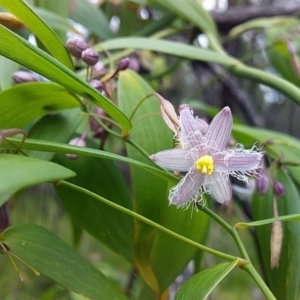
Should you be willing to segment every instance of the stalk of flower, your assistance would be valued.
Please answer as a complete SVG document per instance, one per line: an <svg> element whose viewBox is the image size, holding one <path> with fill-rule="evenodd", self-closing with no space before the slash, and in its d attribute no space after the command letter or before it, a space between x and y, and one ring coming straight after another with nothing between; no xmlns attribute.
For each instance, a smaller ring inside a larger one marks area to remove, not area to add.
<svg viewBox="0 0 300 300"><path fill-rule="evenodd" d="M260 166L262 154L258 152L255 146L248 150L244 149L241 144L235 149L225 149L231 135L232 125L232 116L230 108L226 107L216 115L209 126L204 126L203 121L199 122L199 118L193 116L193 112L187 104L180 107L179 122L179 131L175 136L179 141L179 146L174 149L166 150L153 154L150 158L158 165L166 169L181 172L186 172L186 174L178 184L170 189L169 198L169 203L178 206L186 205L192 201L198 202L202 200L204 193L210 194L215 201L226 204L230 201L232 194L232 190L229 175L233 176L247 183L249 174L255 175L257 170Z"/></svg>

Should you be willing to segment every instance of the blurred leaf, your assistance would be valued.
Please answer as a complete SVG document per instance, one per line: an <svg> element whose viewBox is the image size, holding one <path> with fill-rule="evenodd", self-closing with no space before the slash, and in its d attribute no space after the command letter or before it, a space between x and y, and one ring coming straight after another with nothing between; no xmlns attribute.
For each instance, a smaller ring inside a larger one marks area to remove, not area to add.
<svg viewBox="0 0 300 300"><path fill-rule="evenodd" d="M60 40L54 32L48 26L29 6L29 5L22 1L0 0L0 4L6 9L13 14L23 22L39 39L54 57L59 61L69 68L73 70L73 64L69 54L64 46Z"/></svg>
<svg viewBox="0 0 300 300"><path fill-rule="evenodd" d="M216 26L213 20L207 11L203 7L200 1L194 0L179 1L167 0L155 0L155 2L165 6L168 10L172 11L181 17L191 22L197 26L205 33L210 32L217 36L217 31Z"/></svg>
<svg viewBox="0 0 300 300"><path fill-rule="evenodd" d="M61 200L69 212L73 220L97 239L103 242L116 252L122 255L131 262L133 261L132 245L133 239L133 219L127 215L96 200L86 195L80 194L76 191L63 186L57 186L57 190ZM76 160L72 160L63 155L57 155L54 161L74 171L79 175L69 181L110 200L115 203L132 210L132 205L130 195L120 171L117 167L114 162L104 159L99 159L88 157L80 157Z"/></svg>
<svg viewBox="0 0 300 300"><path fill-rule="evenodd" d="M178 180L175 176L162 170L155 166L151 165L123 156L100 150L84 147L73 146L66 144L41 140L35 140L27 138L22 145L22 150L27 150L42 151L59 153L66 154L76 154L86 156L96 157L101 158L105 158L110 160L114 160L134 165L146 170L167 181L171 184L175 184ZM20 146L21 142L20 139L12 138L6 138L10 142L3 141L0 148L7 149L11 149L16 150L11 145L12 142L15 146Z"/></svg>
<svg viewBox="0 0 300 300"><path fill-rule="evenodd" d="M245 32L250 30L261 29L267 29L274 27L279 27L284 26L288 24L294 25L296 20L298 23L297 19L290 16L286 17L278 16L276 17L260 18L256 18L252 20L243 23L239 25L234 27L229 33L228 36L231 38L236 38Z"/></svg>
<svg viewBox="0 0 300 300"><path fill-rule="evenodd" d="M93 300L106 299L118 299L122 300L128 299L122 292L88 261L81 256L76 251L66 244L55 235L41 226L29 224L22 224L10 227L0 234L0 241L8 245L10 249L15 255L41 273L66 288Z"/></svg>
<svg viewBox="0 0 300 300"><path fill-rule="evenodd" d="M102 11L101 8L97 7L88 0L73 0L74 5L71 9L70 17L76 21L84 26L94 34L99 37L103 39L107 39L111 38L115 35L109 26L109 23L105 15Z"/></svg>
<svg viewBox="0 0 300 300"><path fill-rule="evenodd" d="M63 17L56 13L50 11L46 9L35 7L34 9L40 16L51 28L55 30L66 31L76 31L75 29L66 18Z"/></svg>
<svg viewBox="0 0 300 300"><path fill-rule="evenodd" d="M71 109L69 110L65 110L61 112L53 113L45 116L38 120L30 129L28 133L28 137L34 139L41 139L47 141L53 141L65 143L69 142L74 134L75 131L79 125L85 117L80 115L81 109ZM51 160L55 154L54 152L46 152L28 151L26 152L29 156L45 160Z"/></svg>
<svg viewBox="0 0 300 300"><path fill-rule="evenodd" d="M52 57L43 51L32 45L28 42L4 27L0 25L0 54L19 63L48 78L63 86L71 91L91 100L98 106L99 106L118 122L125 133L132 127L129 121L119 109L108 99L71 71Z"/></svg>
<svg viewBox="0 0 300 300"><path fill-rule="evenodd" d="M4 90L14 85L14 82L12 78L13 73L17 71L19 69L19 65L15 62L5 57L0 55L0 64L1 68L0 75L0 90Z"/></svg>
<svg viewBox="0 0 300 300"><path fill-rule="evenodd" d="M156 295L161 294L183 269L196 253L196 249L163 233L157 231L147 225L135 222L135 239L134 244L135 262L143 278L151 288ZM169 187L166 181L132 165L130 167L133 191L134 205L136 212L178 233L198 242L203 242L208 226L208 217L201 212L195 212L191 219L191 210L179 210L174 206L169 206L167 196ZM173 148L172 133L164 123L159 113L159 102L157 98L152 96L142 103L132 119L133 128L129 137L148 153L152 154L164 149ZM145 81L129 69L120 73L118 85L118 97L120 106L129 117L138 104L153 91ZM148 159L135 149L128 145L127 150L128 157L150 164Z"/></svg>
<svg viewBox="0 0 300 300"><path fill-rule="evenodd" d="M0 177L0 206L11 196L16 192L26 187L42 183L49 182L53 182L62 179L64 179L75 176L74 172L54 163L40 160L24 156L19 155L7 154L0 154L0 170L1 168Z"/></svg>
<svg viewBox="0 0 300 300"><path fill-rule="evenodd" d="M299 271L300 263L300 255L299 251L300 243L300 222L282 222L283 232L283 236L282 245L278 268L271 269L270 264L271 260L270 247L271 225L260 226L255 228L256 230L259 246L259 250L261 254L263 265L267 279L268 284L277 299L298 299L299 295L299 289L300 275ZM256 192L253 197L253 219L256 221L267 219L273 216L272 212L273 210L272 206L273 198L275 197L277 202L279 216L283 216L291 214L300 214L300 200L298 192L289 176L282 169L276 169L273 175L275 179L284 185L286 195L283 197L274 196L271 187L266 195L262 196Z"/></svg>
<svg viewBox="0 0 300 300"><path fill-rule="evenodd" d="M15 86L0 93L0 112L1 116L0 123L0 128L6 128L17 127L22 128L41 116L51 112L63 109L72 108L80 106L80 100L73 94L66 90L66 89L55 84L47 83L36 82L32 83L26 83Z"/></svg>
<svg viewBox="0 0 300 300"><path fill-rule="evenodd" d="M226 55L217 53L213 51L203 49L193 46L181 43L165 40L161 40L152 38L136 37L127 37L125 38L117 38L106 41L102 43L95 47L98 51L118 49L129 48L157 51L160 52L185 58L195 60L202 60L200 61L219 63L225 66L232 66L234 60Z"/></svg>
<svg viewBox="0 0 300 300"><path fill-rule="evenodd" d="M300 221L300 214L294 214L290 215L266 219L259 221L251 222L245 223L247 222L240 222L234 225L234 228L237 230L242 230L247 228L250 227L262 226L263 225L270 224L276 221Z"/></svg>
<svg viewBox="0 0 300 300"><path fill-rule="evenodd" d="M298 53L300 49L300 38L298 35L294 35L292 40L288 41L288 38L293 30L297 30L297 28L300 24L299 20L292 18L288 22L285 18L281 23L280 21L278 24L268 28L266 32L267 44L272 46L267 49L267 53L270 61L273 67L279 72L282 77L300 87L300 64L299 59L300 59L298 54L293 55L289 52L288 47L288 43L292 43L295 47Z"/></svg>
<svg viewBox="0 0 300 300"><path fill-rule="evenodd" d="M176 294L174 300L180 300L201 299L207 299L207 298L211 292L221 280L227 276L234 268L237 264L237 260L234 261L218 264L206 269L195 275L184 283Z"/></svg>

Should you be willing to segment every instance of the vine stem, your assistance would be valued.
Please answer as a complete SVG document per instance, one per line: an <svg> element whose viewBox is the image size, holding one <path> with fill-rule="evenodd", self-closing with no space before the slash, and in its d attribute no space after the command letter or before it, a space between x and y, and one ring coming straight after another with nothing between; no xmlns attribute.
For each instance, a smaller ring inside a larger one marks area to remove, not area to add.
<svg viewBox="0 0 300 300"><path fill-rule="evenodd" d="M66 181L62 180L57 184L77 191L93 198L103 203L136 219L171 236L188 244L198 249L219 257L230 261L234 261L238 259L238 265L244 265L248 263L245 260L210 248L203 245L183 236L145 217L144 217L137 213L108 200L88 190L76 185Z"/></svg>
<svg viewBox="0 0 300 300"><path fill-rule="evenodd" d="M208 215L223 227L233 238L241 254L242 258L248 262L248 263L242 266L241 265L241 269L245 270L253 279L264 294L268 300L276 300L275 296L273 294L270 290L257 271L254 267L252 263L245 247L236 229L228 224L228 223L219 216L216 214L206 206L199 206L201 205L197 206L205 213Z"/></svg>

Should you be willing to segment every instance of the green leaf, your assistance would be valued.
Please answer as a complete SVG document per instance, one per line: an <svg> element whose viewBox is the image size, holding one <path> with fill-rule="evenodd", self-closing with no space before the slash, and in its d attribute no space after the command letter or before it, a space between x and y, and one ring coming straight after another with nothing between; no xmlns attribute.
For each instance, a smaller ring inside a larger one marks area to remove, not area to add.
<svg viewBox="0 0 300 300"><path fill-rule="evenodd" d="M70 17L76 21L84 26L94 34L99 37L103 39L107 39L111 38L115 35L113 31L109 28L109 23L105 15L99 7L97 7L88 0L75 0L73 5L75 9L73 14L72 11Z"/></svg>
<svg viewBox="0 0 300 300"><path fill-rule="evenodd" d="M53 141L65 143L68 143L74 135L74 133L82 121L86 121L84 116L80 115L80 109L72 109L68 110L65 110L61 112L53 113L45 116L38 120L30 129L28 133L28 137L35 139L39 139L47 141ZM51 160L55 154L54 152L48 152L26 151L27 155L37 158L45 160Z"/></svg>
<svg viewBox="0 0 300 300"><path fill-rule="evenodd" d="M219 282L227 276L234 268L237 264L237 259L236 261L228 262L215 265L202 271L195 275L184 283L176 294L174 300L179 300L202 299L206 299Z"/></svg>
<svg viewBox="0 0 300 300"><path fill-rule="evenodd" d="M249 223L244 222L240 222L234 225L234 228L237 230L242 230L251 227L261 226L263 225L270 224L277 221L300 221L300 214L292 214L294 215L290 215L278 217L267 219L262 220L253 222L247 222Z"/></svg>
<svg viewBox="0 0 300 300"><path fill-rule="evenodd" d="M19 69L19 65L13 61L5 57L0 55L0 64L1 68L0 75L0 90L3 90L8 88L14 85L14 81L12 77L13 73L17 71Z"/></svg>
<svg viewBox="0 0 300 300"><path fill-rule="evenodd" d="M49 182L53 182L62 179L64 179L75 176L74 172L54 163L23 156L19 155L7 154L0 154L0 183L1 181L0 190L0 206L11 196L17 191L30 186L42 183Z"/></svg>
<svg viewBox="0 0 300 300"><path fill-rule="evenodd" d="M93 300L106 299L118 299L122 300L128 299L122 292L88 261L81 256L72 248L66 244L51 232L41 226L28 224L22 224L10 227L0 234L0 241L8 245L10 249L15 255L41 273L67 289Z"/></svg>
<svg viewBox="0 0 300 300"><path fill-rule="evenodd" d="M262 257L263 266L267 279L267 283L277 299L298 299L299 295L299 288L300 276L299 272L300 262L300 255L299 251L300 243L300 222L282 222L283 236L282 245L278 268L271 269L270 265L271 259L270 247L271 225L259 226L255 228L259 245L259 250ZM283 216L287 215L300 213L300 198L297 190L291 178L281 169L275 169L273 175L275 179L283 184L285 188L285 197L279 197L273 194L271 187L266 195L262 196L256 192L253 197L253 219L256 221L264 220L273 217L273 198L277 203L279 216Z"/></svg>
<svg viewBox="0 0 300 300"><path fill-rule="evenodd" d="M57 186L57 191L62 202L69 212L73 220L97 239L103 242L117 253L123 255L128 261L133 262L133 219L117 210L106 205L97 200L86 195L80 194L76 191L63 186ZM98 159L90 157L80 157L75 160L70 160L65 156L57 155L54 161L76 172L77 176L69 180L69 182L78 185L106 198L115 203L132 210L132 205L130 195L120 171L114 162L106 159Z"/></svg>
<svg viewBox="0 0 300 300"><path fill-rule="evenodd" d="M218 35L216 26L213 20L207 11L205 10L200 2L195 0L178 1L168 0L156 0L154 1L164 6L169 10L172 11L178 15L191 22L200 28L205 33L212 32L216 36Z"/></svg>
<svg viewBox="0 0 300 300"><path fill-rule="evenodd" d="M69 54L64 46L60 40L54 32L49 27L29 6L29 5L22 1L0 0L0 4L24 23L39 39L54 57L59 61L69 68L73 70L73 64Z"/></svg>
<svg viewBox="0 0 300 300"><path fill-rule="evenodd" d="M55 84L34 82L36 83L26 83L15 86L0 93L0 115L2 116L0 120L0 128L8 128L15 127L22 128L39 117L51 112L63 109L72 108L80 106L80 100L73 94L64 88Z"/></svg>
<svg viewBox="0 0 300 300"><path fill-rule="evenodd" d="M122 162L137 166L140 168L144 169L167 181L171 184L174 184L178 182L178 179L174 176L154 166L123 156L104 151L89 148L85 147L72 146L67 144L60 143L41 140L35 140L27 138L22 145L22 150L29 150L51 152L66 154L74 154L94 157L105 158ZM12 138L6 138L10 142L3 141L0 148L9 149L16 150L11 146L11 142L17 147L21 145L20 139Z"/></svg>
<svg viewBox="0 0 300 300"><path fill-rule="evenodd" d="M124 38L119 38L111 39L100 44L95 47L98 51L118 49L131 48L139 49L156 51L185 58L193 60L202 60L200 61L219 63L225 66L232 66L236 61L226 55L217 53L213 51L203 49L193 46L181 43L171 41L154 39L155 38L133 37L128 37Z"/></svg>
<svg viewBox="0 0 300 300"><path fill-rule="evenodd" d="M143 278L151 288L156 295L161 294L183 269L196 253L196 249L176 239L139 222L135 222L134 248L135 254L135 262ZM140 214L182 235L199 242L203 242L208 224L208 217L201 212L195 213L191 216L191 210L180 210L173 206L169 206L167 198L168 190L175 182L171 185L157 176L131 165L131 176L135 211ZM159 113L159 101L153 95L140 105L132 119L133 128L129 137L148 153L152 154L165 149L173 148L172 133L164 123ZM130 116L138 104L153 91L150 87L141 77L129 70L120 73L118 85L118 98L120 106L126 115ZM149 163L148 159L135 149L128 145L127 150L128 157L145 163Z"/></svg>
<svg viewBox="0 0 300 300"><path fill-rule="evenodd" d="M75 32L76 31L75 29L67 19L63 17L56 13L50 11L46 9L35 7L34 9L40 16L52 29L62 31L71 31Z"/></svg>
<svg viewBox="0 0 300 300"><path fill-rule="evenodd" d="M51 56L31 44L17 35L0 25L0 54L19 63L61 85L73 92L78 94L93 101L96 105L100 107L119 123L125 134L131 128L131 124L121 111L109 100L83 80L66 67L60 63Z"/></svg>

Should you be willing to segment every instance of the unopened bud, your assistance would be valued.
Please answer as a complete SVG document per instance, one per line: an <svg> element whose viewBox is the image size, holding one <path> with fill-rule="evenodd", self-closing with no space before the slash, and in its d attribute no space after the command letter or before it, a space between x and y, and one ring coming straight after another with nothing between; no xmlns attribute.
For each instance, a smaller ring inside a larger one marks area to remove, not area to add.
<svg viewBox="0 0 300 300"><path fill-rule="evenodd" d="M88 48L88 46L86 42L80 39L76 38L69 38L66 43L66 47L69 53L72 55L77 58L81 58L81 56L82 52Z"/></svg>
<svg viewBox="0 0 300 300"><path fill-rule="evenodd" d="M276 181L274 181L273 189L274 193L280 197L284 197L285 195L285 189L284 185L280 182Z"/></svg>
<svg viewBox="0 0 300 300"><path fill-rule="evenodd" d="M130 58L126 58L122 59L118 62L117 67L118 67L118 71L122 71L127 69L130 63Z"/></svg>
<svg viewBox="0 0 300 300"><path fill-rule="evenodd" d="M257 177L255 181L256 188L259 194L261 195L265 195L268 189L270 180L269 179L268 175L266 173L264 166L263 166L258 170L258 174Z"/></svg>
<svg viewBox="0 0 300 300"><path fill-rule="evenodd" d="M12 77L15 82L18 83L34 82L37 81L37 80L33 74L29 72L25 71L17 71L13 73Z"/></svg>
<svg viewBox="0 0 300 300"><path fill-rule="evenodd" d="M93 66L93 77L97 77L104 74L105 72L105 64L104 66L103 62L99 61Z"/></svg>
<svg viewBox="0 0 300 300"><path fill-rule="evenodd" d="M175 134L178 132L179 128L179 120L173 105L169 101L165 99L160 95L156 93L155 94L158 98L160 102L160 109L161 115L163 119L166 124Z"/></svg>
<svg viewBox="0 0 300 300"><path fill-rule="evenodd" d="M140 63L138 59L139 58L135 56L131 56L133 57L130 57L130 61L128 67L129 68L136 72L138 72L140 69Z"/></svg>
<svg viewBox="0 0 300 300"><path fill-rule="evenodd" d="M8 204L6 203L0 207L0 233L4 231L4 230L10 226L9 213L8 208Z"/></svg>
<svg viewBox="0 0 300 300"><path fill-rule="evenodd" d="M99 127L95 132L93 135L93 137L98 138L102 139L101 138L105 135L105 132L103 128Z"/></svg>
<svg viewBox="0 0 300 300"><path fill-rule="evenodd" d="M84 147L86 146L86 142L84 137L80 136L82 137L77 137L73 139L69 142L69 145L75 146ZM76 154L66 154L67 157L74 160L75 159L76 159L80 156Z"/></svg>
<svg viewBox="0 0 300 300"><path fill-rule="evenodd" d="M93 87L101 93L104 91L103 83L100 80L94 79L89 82L92 87Z"/></svg>
<svg viewBox="0 0 300 300"><path fill-rule="evenodd" d="M90 127L93 132L95 132L100 128L101 128L98 122L92 117L91 116L89 120L90 124ZM97 116L101 117L105 116L105 113L103 109L97 107L94 112Z"/></svg>
<svg viewBox="0 0 300 300"><path fill-rule="evenodd" d="M91 48L88 48L81 53L81 58L86 64L90 66L94 66L98 61L99 59L99 55L97 51Z"/></svg>

